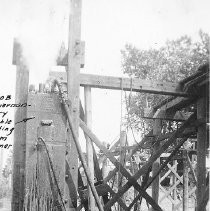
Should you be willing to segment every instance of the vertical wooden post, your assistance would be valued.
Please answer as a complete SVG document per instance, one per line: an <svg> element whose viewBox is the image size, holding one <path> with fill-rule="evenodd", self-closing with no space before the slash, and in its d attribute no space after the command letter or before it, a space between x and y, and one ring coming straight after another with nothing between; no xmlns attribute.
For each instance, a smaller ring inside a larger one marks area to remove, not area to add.
<svg viewBox="0 0 210 211"><path fill-rule="evenodd" d="M106 178L108 175L108 167L107 169L108 161L106 157L103 159L102 166L102 174L103 178Z"/></svg>
<svg viewBox="0 0 210 211"><path fill-rule="evenodd" d="M13 155L13 180L12 203L12 211L23 211L23 206L25 191L24 193L25 183L25 174L26 140L26 124L22 123L15 126L14 134ZM27 103L28 89L29 77L29 73L28 69L25 64L22 55L22 50L20 44L16 41L14 42L13 57L13 64L17 65L16 74L16 88L15 103ZM25 107L16 107L14 122L16 122L26 118L27 108Z"/></svg>
<svg viewBox="0 0 210 211"><path fill-rule="evenodd" d="M92 112L91 91L91 87L86 86L84 89L85 105L85 120L88 127L91 128L92 126ZM88 169L89 167L91 179L94 184L94 169L93 154L93 150L91 141L89 137L86 137L86 143L87 159ZM88 185L89 205L89 210L95 210L95 201L91 190L89 186Z"/></svg>
<svg viewBox="0 0 210 211"><path fill-rule="evenodd" d="M175 202L177 199L177 188L175 187L173 191L173 198ZM177 171L177 160L173 160L173 166L175 166L175 171ZM173 174L173 179L172 177L173 180L173 184L172 182L173 185L176 184L176 178L175 174ZM175 204L172 203L172 211L176 211L176 209L175 206L176 208Z"/></svg>
<svg viewBox="0 0 210 211"><path fill-rule="evenodd" d="M120 150L122 146L123 147L124 147L126 143L126 133L125 131L121 131L120 136ZM122 151L120 151L120 155L119 160L122 165L124 165L124 161L126 152ZM122 185L122 180L123 178L120 172L118 172L118 190ZM122 206L118 205L118 209L119 211L123 211L124 209L120 207Z"/></svg>
<svg viewBox="0 0 210 211"><path fill-rule="evenodd" d="M183 153L183 211L188 211L188 196L189 198L188 189L188 180L189 182L188 175L188 163L187 159L188 153L187 155L187 150L184 150Z"/></svg>
<svg viewBox="0 0 210 211"><path fill-rule="evenodd" d="M206 125L204 124L203 124L198 127L197 138L197 207L200 207L200 205L204 196L206 187L206 161L207 137ZM197 119L205 119L206 117L206 99L204 98L200 98L197 102ZM204 210L200 210L198 211L202 211Z"/></svg>
<svg viewBox="0 0 210 211"><path fill-rule="evenodd" d="M155 201L156 202L158 203L159 195L159 185L160 181L159 181L160 179L158 175L154 181L153 180L152 187L152 197ZM157 119L154 121L153 134L157 136L157 135L161 133L162 126L161 121L162 120ZM160 165L160 158L159 158L153 163L152 168L152 175L154 176L158 170ZM155 143L155 145L153 149L155 151L159 149L159 143Z"/></svg>
<svg viewBox="0 0 210 211"><path fill-rule="evenodd" d="M79 136L79 95L80 81L79 77L80 71L80 64L81 52L80 48L81 30L81 12L82 0L71 0L69 23L69 35L68 52L68 56L67 79L67 83L68 97L70 101L70 110L73 121L74 128L76 132L77 136ZM71 134L69 134L69 143L67 154L67 161L70 167L70 171L75 187L78 187L78 156L76 148ZM75 207L69 199L70 199L67 189L66 188L67 194L66 192L67 208L69 210L75 210Z"/></svg>

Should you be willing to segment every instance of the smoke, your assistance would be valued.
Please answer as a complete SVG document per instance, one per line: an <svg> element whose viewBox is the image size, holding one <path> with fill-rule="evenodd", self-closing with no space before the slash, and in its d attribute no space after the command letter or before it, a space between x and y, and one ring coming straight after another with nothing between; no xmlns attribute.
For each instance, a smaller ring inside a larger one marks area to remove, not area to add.
<svg viewBox="0 0 210 211"><path fill-rule="evenodd" d="M29 68L30 73L30 84L36 84L45 82L52 67L56 65L56 59L62 42L67 42L68 32L68 25L69 9L70 5L69 1L65 0L35 0L21 0L18 31L18 39L22 46L23 50L23 55L26 59L27 64Z"/></svg>

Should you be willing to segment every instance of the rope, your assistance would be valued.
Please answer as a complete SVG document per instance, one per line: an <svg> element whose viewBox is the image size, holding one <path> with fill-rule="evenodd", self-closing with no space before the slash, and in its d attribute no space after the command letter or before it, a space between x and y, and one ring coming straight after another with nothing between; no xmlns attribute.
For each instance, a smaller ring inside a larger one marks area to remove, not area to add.
<svg viewBox="0 0 210 211"><path fill-rule="evenodd" d="M124 92L125 96L126 108L129 124L129 128L130 127L132 133L133 139L138 146L140 146L137 140L136 139L135 134L134 136L134 132L133 130L131 121L128 107L132 106L131 105L131 99L133 91L133 79L131 76L130 91L129 95L128 100L129 98L128 103L127 105L127 96L126 92Z"/></svg>

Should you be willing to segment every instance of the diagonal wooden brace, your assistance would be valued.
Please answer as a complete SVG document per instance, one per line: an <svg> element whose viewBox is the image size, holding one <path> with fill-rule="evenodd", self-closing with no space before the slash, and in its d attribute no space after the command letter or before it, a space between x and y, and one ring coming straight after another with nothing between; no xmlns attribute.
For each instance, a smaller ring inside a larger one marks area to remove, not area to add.
<svg viewBox="0 0 210 211"><path fill-rule="evenodd" d="M89 137L105 154L116 167L120 172L128 181L128 185L129 187L134 186L135 189L139 191L139 192L147 201L154 209L158 211L162 211L162 210L158 204L153 200L151 196L149 196L147 192L142 188L136 180L136 179L132 177L128 171L124 168L122 164L117 161L117 160L107 148L103 145L101 143L99 140L86 125L81 119L80 122L80 126L83 130ZM105 204L104 210L107 210L111 208L111 207L118 199L122 194L119 196L118 195L120 194L117 193L114 195L115 199L110 205L109 201L106 206ZM112 200L111 198L110 202Z"/></svg>
<svg viewBox="0 0 210 211"><path fill-rule="evenodd" d="M130 160L133 155L137 152L139 148L143 147L143 146L147 141L148 140L147 137L144 137L140 143L138 143L138 145L133 149L131 154L126 158L126 162ZM118 170L117 168L116 168L112 170L104 180L105 183L109 181L116 173ZM151 136L152 132L152 131L150 131L149 133Z"/></svg>
<svg viewBox="0 0 210 211"><path fill-rule="evenodd" d="M196 119L196 115L194 114L192 114L188 119L187 121L183 123L181 127L173 134L171 138L162 145L159 150L156 151L156 152L142 168L132 177L132 179L137 180L138 180L140 176L146 173L148 169L159 156L172 144L181 133L183 133L184 129L188 126ZM117 194L115 194L111 200L107 203L106 207L110 207L116 202L117 198L123 195L132 185L132 182L131 184L129 180L123 187L121 187Z"/></svg>

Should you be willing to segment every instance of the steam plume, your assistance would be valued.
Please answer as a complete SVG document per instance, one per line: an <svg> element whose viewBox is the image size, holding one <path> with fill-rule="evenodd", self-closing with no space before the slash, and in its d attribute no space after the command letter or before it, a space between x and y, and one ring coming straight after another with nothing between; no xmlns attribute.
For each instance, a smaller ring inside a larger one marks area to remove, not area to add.
<svg viewBox="0 0 210 211"><path fill-rule="evenodd" d="M65 0L58 0L60 1L52 0L39 1L29 0L21 0L20 18L19 22L20 24L19 29L18 38L23 48L23 54L26 59L30 72L30 83L36 84L44 82L47 79L48 73L52 66L56 66L56 58L60 47L62 42L67 40L68 34L68 21L69 5L69 1Z"/></svg>

